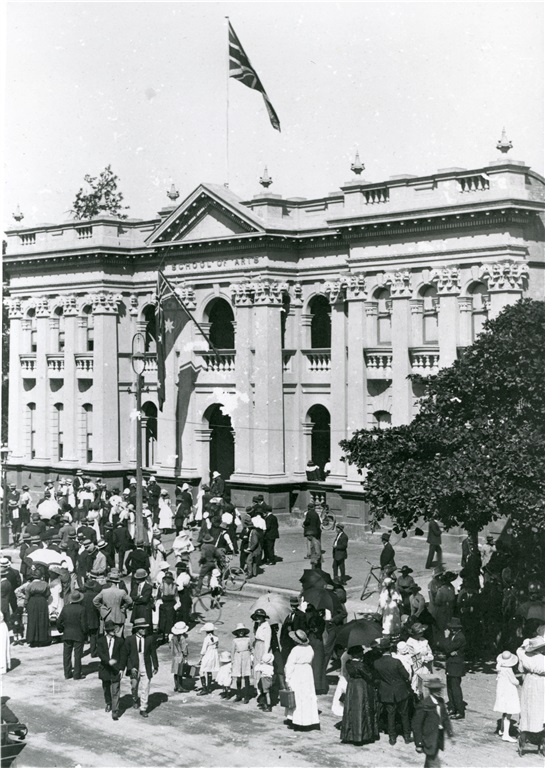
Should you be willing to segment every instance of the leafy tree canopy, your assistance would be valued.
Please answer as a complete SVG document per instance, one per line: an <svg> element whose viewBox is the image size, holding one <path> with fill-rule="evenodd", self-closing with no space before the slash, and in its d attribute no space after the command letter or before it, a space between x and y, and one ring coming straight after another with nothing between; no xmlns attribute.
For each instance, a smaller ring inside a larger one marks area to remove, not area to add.
<svg viewBox="0 0 545 768"><path fill-rule="evenodd" d="M411 424L383 430L359 431L341 444L345 461L356 465L365 477L364 494L376 522L389 515L398 530L406 531L420 519L429 519L436 514L447 529L458 525L473 534L500 517L509 517L514 535L544 534L545 525L545 302L526 299L506 308L496 319L488 322L478 340L450 367L427 379L417 376L409 377L427 384L426 396L420 401L420 411Z"/></svg>
<svg viewBox="0 0 545 768"><path fill-rule="evenodd" d="M95 217L104 212L112 214L121 219L126 219L127 215L122 212L130 207L122 205L124 197L122 193L118 191L118 177L112 170L110 164L96 177L87 175L83 178L90 189L86 192L82 187L77 193L71 211L77 220L88 220Z"/></svg>

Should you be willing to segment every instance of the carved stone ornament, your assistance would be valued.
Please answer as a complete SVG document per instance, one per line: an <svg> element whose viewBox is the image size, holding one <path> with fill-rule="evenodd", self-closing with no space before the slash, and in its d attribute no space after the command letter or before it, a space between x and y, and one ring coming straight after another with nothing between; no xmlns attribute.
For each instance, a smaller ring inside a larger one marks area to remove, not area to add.
<svg viewBox="0 0 545 768"><path fill-rule="evenodd" d="M265 278L231 285L231 293L233 301L236 306L253 305L281 305L283 294L289 291L289 285L285 282L279 282Z"/></svg>
<svg viewBox="0 0 545 768"><path fill-rule="evenodd" d="M334 304L345 299L353 299L361 297L365 294L365 278L363 274L352 274L354 275L343 276L335 280L325 282L323 290L328 296L330 304Z"/></svg>
<svg viewBox="0 0 545 768"><path fill-rule="evenodd" d="M409 270L401 270L394 273L387 273L384 283L389 285L392 298L409 298L411 295L411 278Z"/></svg>
<svg viewBox="0 0 545 768"><path fill-rule="evenodd" d="M471 313L473 309L473 302L472 298L468 297L458 297L458 307L460 313L467 313L465 312Z"/></svg>
<svg viewBox="0 0 545 768"><path fill-rule="evenodd" d="M438 294L455 294L459 292L460 288L460 273L458 267L443 267L443 268L432 271L430 279L431 281L436 283Z"/></svg>
<svg viewBox="0 0 545 768"><path fill-rule="evenodd" d="M528 279L529 273L528 266L524 263L511 261L501 263L487 264L480 267L480 277L487 283L489 290L497 291L516 290L523 290Z"/></svg>
<svg viewBox="0 0 545 768"><path fill-rule="evenodd" d="M122 300L121 294L116 294L108 292L101 292L91 295L93 310L93 314L117 314L119 304Z"/></svg>
<svg viewBox="0 0 545 768"><path fill-rule="evenodd" d="M423 300L419 299L411 299L409 303L410 307L411 314L416 315L422 315L424 310L424 304Z"/></svg>
<svg viewBox="0 0 545 768"><path fill-rule="evenodd" d="M138 295L133 293L129 297L129 314L132 316L137 316L138 312L139 302Z"/></svg>
<svg viewBox="0 0 545 768"><path fill-rule="evenodd" d="M23 312L22 307L22 303L20 299L15 297L9 298L4 298L4 305L8 310L10 320L11 319L21 319Z"/></svg>
<svg viewBox="0 0 545 768"><path fill-rule="evenodd" d="M194 287L190 285L176 285L176 291L180 298L188 309L193 310L196 308L196 301Z"/></svg>
<svg viewBox="0 0 545 768"><path fill-rule="evenodd" d="M78 313L77 299L75 295L69 295L63 297L63 308L65 316L76 316Z"/></svg>
<svg viewBox="0 0 545 768"><path fill-rule="evenodd" d="M50 313L50 303L48 297L38 297L35 304L36 310L36 317L49 317Z"/></svg>
<svg viewBox="0 0 545 768"><path fill-rule="evenodd" d="M366 301L364 304L365 314L369 317L378 315L378 303L375 301Z"/></svg>

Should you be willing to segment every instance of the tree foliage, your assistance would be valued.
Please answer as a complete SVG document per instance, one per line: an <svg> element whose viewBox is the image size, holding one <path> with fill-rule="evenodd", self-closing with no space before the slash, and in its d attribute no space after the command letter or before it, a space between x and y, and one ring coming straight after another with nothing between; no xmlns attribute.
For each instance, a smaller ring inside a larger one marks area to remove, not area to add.
<svg viewBox="0 0 545 768"><path fill-rule="evenodd" d="M427 393L421 400L419 413L410 424L385 430L357 431L351 439L341 442L345 460L356 465L365 476L364 495L376 522L388 515L399 530L408 530L419 519L437 515L447 530L457 525L474 534L501 517L509 517L514 534L544 534L545 525L545 302L526 299L506 308L496 319L488 322L479 338L453 365L426 380L415 375L410 378L426 383Z"/></svg>
<svg viewBox="0 0 545 768"><path fill-rule="evenodd" d="M106 212L114 215L120 219L126 219L127 215L123 211L128 210L129 206L123 206L124 195L118 191L118 177L112 170L110 164L96 177L87 175L83 178L90 189L86 192L82 187L77 193L71 211L77 220L88 220Z"/></svg>

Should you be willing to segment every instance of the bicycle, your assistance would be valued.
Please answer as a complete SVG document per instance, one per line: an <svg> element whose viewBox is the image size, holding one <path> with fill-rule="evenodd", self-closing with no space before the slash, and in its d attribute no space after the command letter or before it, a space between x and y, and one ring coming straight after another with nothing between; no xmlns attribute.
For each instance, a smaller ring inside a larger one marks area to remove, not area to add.
<svg viewBox="0 0 545 768"><path fill-rule="evenodd" d="M247 575L244 569L231 563L232 558L227 554L225 558L225 563L222 570L221 579L221 584L224 590L229 593L240 592L246 583L247 579Z"/></svg>
<svg viewBox="0 0 545 768"><path fill-rule="evenodd" d="M365 600L380 591L382 587L382 570L380 566L375 566L368 562L370 566L370 569L365 581L363 587L360 597L361 601ZM373 578L376 582L377 586L373 588L369 588ZM375 574L378 571L380 575Z"/></svg>
<svg viewBox="0 0 545 768"><path fill-rule="evenodd" d="M336 525L336 517L330 510L329 506L325 503L322 505L317 505L315 509L319 513L322 530L333 530Z"/></svg>
<svg viewBox="0 0 545 768"><path fill-rule="evenodd" d="M215 624L221 623L222 607L221 597L223 596L221 592L218 594L213 594L213 591L208 591L194 596L192 603L192 617L199 623L211 622Z"/></svg>

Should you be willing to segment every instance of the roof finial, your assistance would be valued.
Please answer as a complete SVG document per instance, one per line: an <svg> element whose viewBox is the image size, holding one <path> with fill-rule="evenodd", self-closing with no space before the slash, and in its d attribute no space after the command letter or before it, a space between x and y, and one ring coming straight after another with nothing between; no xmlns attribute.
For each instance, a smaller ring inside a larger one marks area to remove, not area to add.
<svg viewBox="0 0 545 768"><path fill-rule="evenodd" d="M174 202L179 198L180 194L176 187L174 183L172 183L169 191L166 193L170 200Z"/></svg>
<svg viewBox="0 0 545 768"><path fill-rule="evenodd" d="M365 168L365 164L361 163L359 155L359 151L357 149L354 161L351 165L351 171L355 173L355 174L359 176Z"/></svg>
<svg viewBox="0 0 545 768"><path fill-rule="evenodd" d="M507 139L506 134L505 128L503 128L502 133L501 139L497 143L496 147L502 154L506 154L513 146L512 141Z"/></svg>
<svg viewBox="0 0 545 768"><path fill-rule="evenodd" d="M269 176L267 167L265 166L263 174L259 179L259 183L266 189L273 183L273 179Z"/></svg>
<svg viewBox="0 0 545 768"><path fill-rule="evenodd" d="M19 203L14 213L12 215L14 219L18 222L22 221L24 217L24 215L20 209Z"/></svg>

